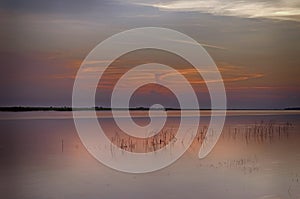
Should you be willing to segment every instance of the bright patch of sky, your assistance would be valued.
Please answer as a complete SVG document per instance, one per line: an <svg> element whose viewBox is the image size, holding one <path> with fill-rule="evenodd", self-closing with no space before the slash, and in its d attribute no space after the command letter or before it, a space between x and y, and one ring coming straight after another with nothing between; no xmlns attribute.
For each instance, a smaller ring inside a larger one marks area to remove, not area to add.
<svg viewBox="0 0 300 199"><path fill-rule="evenodd" d="M170 0L168 1L150 3L147 1L132 1L133 4L155 7L161 10L172 11L197 11L216 15L244 17L247 18L255 18L259 17L266 18L270 18L286 20L300 21L300 0L280 0L275 1L271 0L263 1L257 1L249 0L245 1L237 0L190 0L184 1L180 0L178 1Z"/></svg>

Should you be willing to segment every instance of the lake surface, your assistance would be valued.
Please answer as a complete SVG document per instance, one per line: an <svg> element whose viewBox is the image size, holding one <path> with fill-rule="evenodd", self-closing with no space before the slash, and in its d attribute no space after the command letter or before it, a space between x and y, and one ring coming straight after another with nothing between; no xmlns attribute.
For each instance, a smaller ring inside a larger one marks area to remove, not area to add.
<svg viewBox="0 0 300 199"><path fill-rule="evenodd" d="M257 199L300 198L300 111L262 111L228 111L225 126L218 142L211 153L205 159L199 159L197 155L201 144L205 141L205 135L210 116L209 111L201 111L201 120L197 135L193 143L186 153L172 165L156 172L141 174L129 174L116 171L105 166L92 157L82 144L76 131L71 112L21 112L17 113L5 112L0 112L0 192L1 198L11 199L50 199L55 198L78 199L87 198L91 199L140 198L150 199L155 198L172 198L176 199L189 198L226 198ZM132 139L122 133L116 126L110 112L97 112L99 123L106 129L107 135L115 145L129 151L138 153L152 151L164 146L161 135L168 134L164 138L173 136L180 121L180 111L168 111L170 117L159 137L152 137L152 142ZM149 121L147 112L134 110L131 114L134 121L140 125L146 125ZM198 113L194 111L183 111L183 117L195 117ZM120 111L119 117L126 119ZM89 117L88 111L85 118Z"/></svg>

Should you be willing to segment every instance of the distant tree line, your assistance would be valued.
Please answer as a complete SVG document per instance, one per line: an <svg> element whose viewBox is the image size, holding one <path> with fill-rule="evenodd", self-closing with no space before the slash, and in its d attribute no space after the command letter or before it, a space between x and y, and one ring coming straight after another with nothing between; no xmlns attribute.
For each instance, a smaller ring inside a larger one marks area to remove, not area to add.
<svg viewBox="0 0 300 199"><path fill-rule="evenodd" d="M0 111L5 112L17 112L36 111L86 111L90 110L103 111L107 111L112 110L112 108L102 107L95 107L87 108L89 107L83 108L79 108L65 107L67 106L61 107L51 107L53 106L47 107L29 107L19 106L16 106L12 107L0 107ZM114 110L149 110L149 108L145 107L134 107L130 108L114 108ZM162 110L179 110L181 109L171 108L165 108ZM157 110L159 110L158 108Z"/></svg>

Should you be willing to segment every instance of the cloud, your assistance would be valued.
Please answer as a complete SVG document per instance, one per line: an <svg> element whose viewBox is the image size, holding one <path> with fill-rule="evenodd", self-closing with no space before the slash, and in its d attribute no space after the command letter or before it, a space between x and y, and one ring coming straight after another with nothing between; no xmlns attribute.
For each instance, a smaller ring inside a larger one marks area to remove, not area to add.
<svg viewBox="0 0 300 199"><path fill-rule="evenodd" d="M134 4L153 7L168 11L198 11L200 12L223 16L234 16L248 18L268 18L286 20L290 20L300 22L300 6L299 1L293 0L286 0L270 1L272 0L264 1L255 1L249 0L245 1L235 0L191 0L183 1L181 0L177 1L171 0L172 1L159 2L155 3L139 2L134 2Z"/></svg>
<svg viewBox="0 0 300 199"><path fill-rule="evenodd" d="M216 49L222 50L226 50L226 48L222 46L212 45L213 44L203 43L201 42L200 44L204 47ZM175 39L177 40L173 39L168 39L166 40L180 43L184 43L194 45L199 45L197 44L196 44L193 42L185 40L183 40Z"/></svg>
<svg viewBox="0 0 300 199"><path fill-rule="evenodd" d="M221 82L219 81L228 82L236 82L265 77L262 73L251 73L246 71L240 67L234 66L221 66L223 67L219 67L219 70L223 76L222 79L214 79L209 81L212 82ZM186 75L191 83L194 84L204 84L209 83L202 79L198 79L195 75L199 73L194 69L182 69L178 71L183 75ZM167 73L160 76L160 80L162 81L166 81L174 83L177 83L179 87L182 82L178 82L176 78L171 78L177 74L177 73L173 72L175 73ZM213 73L217 71L215 71L200 71L203 73Z"/></svg>
<svg viewBox="0 0 300 199"><path fill-rule="evenodd" d="M132 71L125 81L127 83L120 86L124 89L136 85L143 85L146 80L151 80L155 79L156 81L161 83L165 85L170 85L168 84L177 85L178 89L185 88L182 81L178 77L178 73L185 76L192 85L204 85L209 82L207 82L200 78L197 70L193 68L177 69L177 71L171 72L169 70L159 69L155 67L153 68L145 69L142 71ZM222 75L222 79L213 79L209 81L210 83L219 82L231 83L262 78L265 76L261 73L256 73L250 72L241 67L228 65L218 67L218 68ZM109 90L113 89L115 83L125 71L119 67L117 68L113 68L108 70L105 75L101 79L101 83L98 87L103 89L107 89ZM217 71L203 70L202 69L201 73L214 73ZM72 76L63 75L65 76L54 76L57 78L72 78ZM87 72L86 79L91 75L95 75L95 73L91 73Z"/></svg>

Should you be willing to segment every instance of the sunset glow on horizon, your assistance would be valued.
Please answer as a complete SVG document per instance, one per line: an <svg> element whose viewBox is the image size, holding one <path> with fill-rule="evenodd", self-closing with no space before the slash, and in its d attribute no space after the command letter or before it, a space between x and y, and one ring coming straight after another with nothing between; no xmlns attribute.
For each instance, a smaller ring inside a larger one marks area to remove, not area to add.
<svg viewBox="0 0 300 199"><path fill-rule="evenodd" d="M0 68L0 164L1 178L0 195L4 199L135 199L182 199L186 198L235 199L269 199L300 198L300 0L78 0L0 0Z"/></svg>
<svg viewBox="0 0 300 199"><path fill-rule="evenodd" d="M3 42L0 48L0 58L2 66L0 90L3 94L0 101L0 106L70 106L71 102L73 82L77 72L84 58L97 44L114 34L133 28L148 26L170 28L187 34L201 44L206 49L217 65L223 79L226 88L228 101L228 108L275 108L298 107L300 99L300 56L300 42L299 38L300 28L300 4L293 0L283 0L274 2L269 0L259 1L212 0L206 1L175 1L171 0L147 2L142 0L128 1L88 1L84 3L70 1L52 2L31 0L25 3L1 2L0 34ZM207 97L208 93L205 83L185 61L172 54L153 50L132 52L113 62L111 69L107 71L107 75L101 83L96 98L96 105L105 107L111 105L104 99L106 94L113 89L113 83L125 67L152 62L162 62L178 69L180 73L186 76L194 87L200 102L203 100L202 108L207 108L208 101ZM132 99L133 105L147 106L162 96L168 106L172 107L175 102L165 90L154 86L148 86L140 89L136 94L136 99ZM144 71L136 74L131 77L138 85L141 80L153 77L153 72L158 74L155 78L175 84L180 88L180 82L176 82L172 73L167 73L149 68L149 71ZM96 60L90 63L89 71L98 70L102 64L112 60Z"/></svg>

